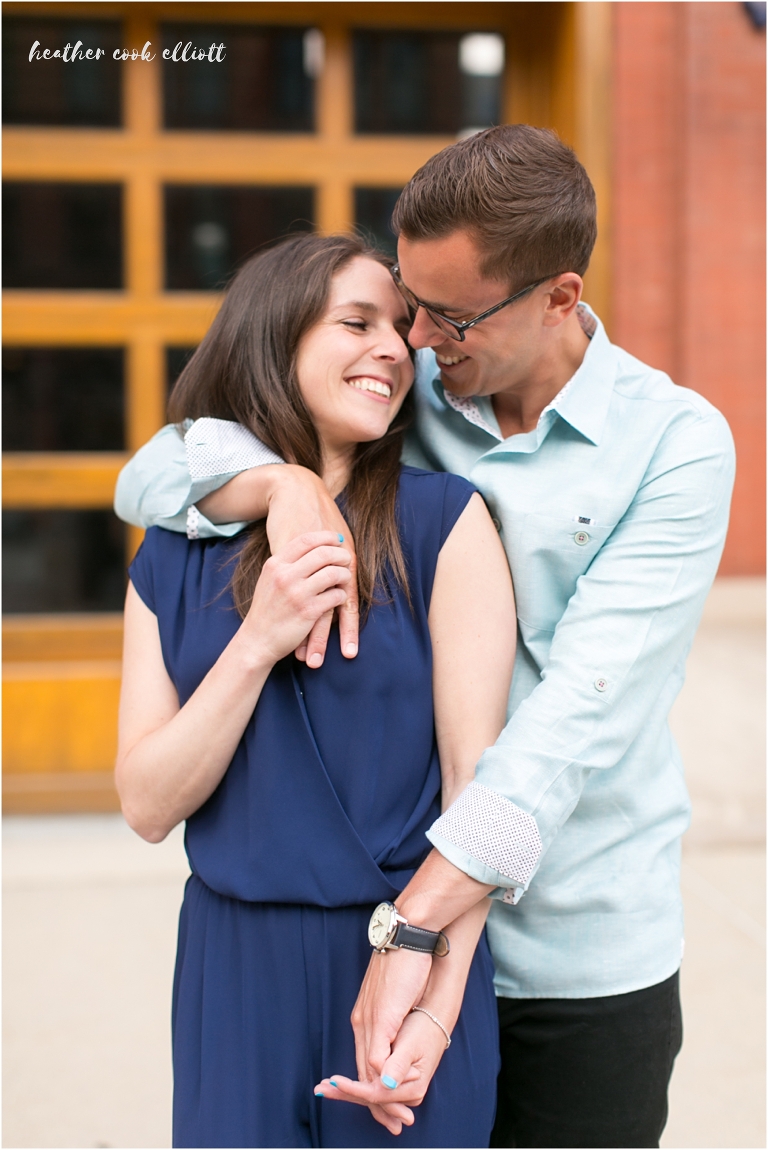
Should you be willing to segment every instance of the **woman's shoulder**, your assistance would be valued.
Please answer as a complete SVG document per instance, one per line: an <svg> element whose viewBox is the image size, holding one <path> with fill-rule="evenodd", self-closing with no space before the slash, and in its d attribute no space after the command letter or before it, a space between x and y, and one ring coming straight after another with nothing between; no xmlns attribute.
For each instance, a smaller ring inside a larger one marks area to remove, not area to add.
<svg viewBox="0 0 768 1150"><path fill-rule="evenodd" d="M400 490L414 498L424 498L435 497L449 491L457 494L462 493L471 496L477 489L472 483L460 476L450 472L425 470L407 465L401 466Z"/></svg>
<svg viewBox="0 0 768 1150"><path fill-rule="evenodd" d="M402 466L399 488L399 500L401 525L406 528L411 523L417 534L426 540L428 536L439 551L470 499L477 489L463 477L447 472L434 472L407 466Z"/></svg>

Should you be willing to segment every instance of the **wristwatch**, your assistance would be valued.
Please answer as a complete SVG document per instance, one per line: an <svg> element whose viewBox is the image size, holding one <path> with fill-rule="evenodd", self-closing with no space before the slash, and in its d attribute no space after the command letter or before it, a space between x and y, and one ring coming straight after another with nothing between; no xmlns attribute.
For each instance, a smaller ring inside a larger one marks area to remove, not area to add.
<svg viewBox="0 0 768 1150"><path fill-rule="evenodd" d="M382 953L387 950L401 948L433 954L439 958L449 954L450 946L448 938L441 932L428 930L410 925L398 912L394 904L385 900L377 906L371 917L368 930L368 937L371 945L377 952Z"/></svg>

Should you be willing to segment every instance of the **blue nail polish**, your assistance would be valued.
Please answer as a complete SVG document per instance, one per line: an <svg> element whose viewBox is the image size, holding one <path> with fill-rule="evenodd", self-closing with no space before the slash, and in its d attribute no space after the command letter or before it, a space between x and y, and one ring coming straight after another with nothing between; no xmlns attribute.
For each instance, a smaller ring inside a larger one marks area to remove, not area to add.
<svg viewBox="0 0 768 1150"><path fill-rule="evenodd" d="M344 537L343 535L339 533L338 535L338 539L340 543L343 543L344 541Z"/></svg>
<svg viewBox="0 0 768 1150"><path fill-rule="evenodd" d="M328 1080L330 1081L331 1086L338 1089L337 1083L332 1079Z"/></svg>
<svg viewBox="0 0 768 1150"><path fill-rule="evenodd" d="M397 1081L388 1075L383 1075L381 1079L382 1083L390 1090L394 1090L398 1085Z"/></svg>
<svg viewBox="0 0 768 1150"><path fill-rule="evenodd" d="M315 1097L323 1098L324 1096L325 1095L321 1092L315 1092Z"/></svg>

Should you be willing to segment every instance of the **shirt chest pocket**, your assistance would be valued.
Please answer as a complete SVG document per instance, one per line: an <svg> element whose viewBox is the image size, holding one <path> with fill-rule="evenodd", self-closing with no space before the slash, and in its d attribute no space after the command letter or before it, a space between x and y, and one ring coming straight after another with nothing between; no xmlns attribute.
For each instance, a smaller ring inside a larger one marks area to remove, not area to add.
<svg viewBox="0 0 768 1150"><path fill-rule="evenodd" d="M577 579L585 573L612 532L614 525L532 513L525 516L515 540L515 555L513 559L513 571L519 618L534 627L554 630L576 588Z"/></svg>

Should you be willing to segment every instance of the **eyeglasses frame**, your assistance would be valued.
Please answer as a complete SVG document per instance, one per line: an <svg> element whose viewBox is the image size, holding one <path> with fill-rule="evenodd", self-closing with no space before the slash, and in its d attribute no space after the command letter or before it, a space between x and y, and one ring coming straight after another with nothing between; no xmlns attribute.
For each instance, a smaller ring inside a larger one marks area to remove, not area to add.
<svg viewBox="0 0 768 1150"><path fill-rule="evenodd" d="M416 305L416 309L423 308L434 322L438 320L449 325L457 334L443 333L459 342L465 342L465 332L543 284L555 276L548 275L527 286L499 303L469 320L463 321L456 321L444 315L422 301L405 285L401 277L399 263L390 268L391 274L398 289L410 306Z"/></svg>

